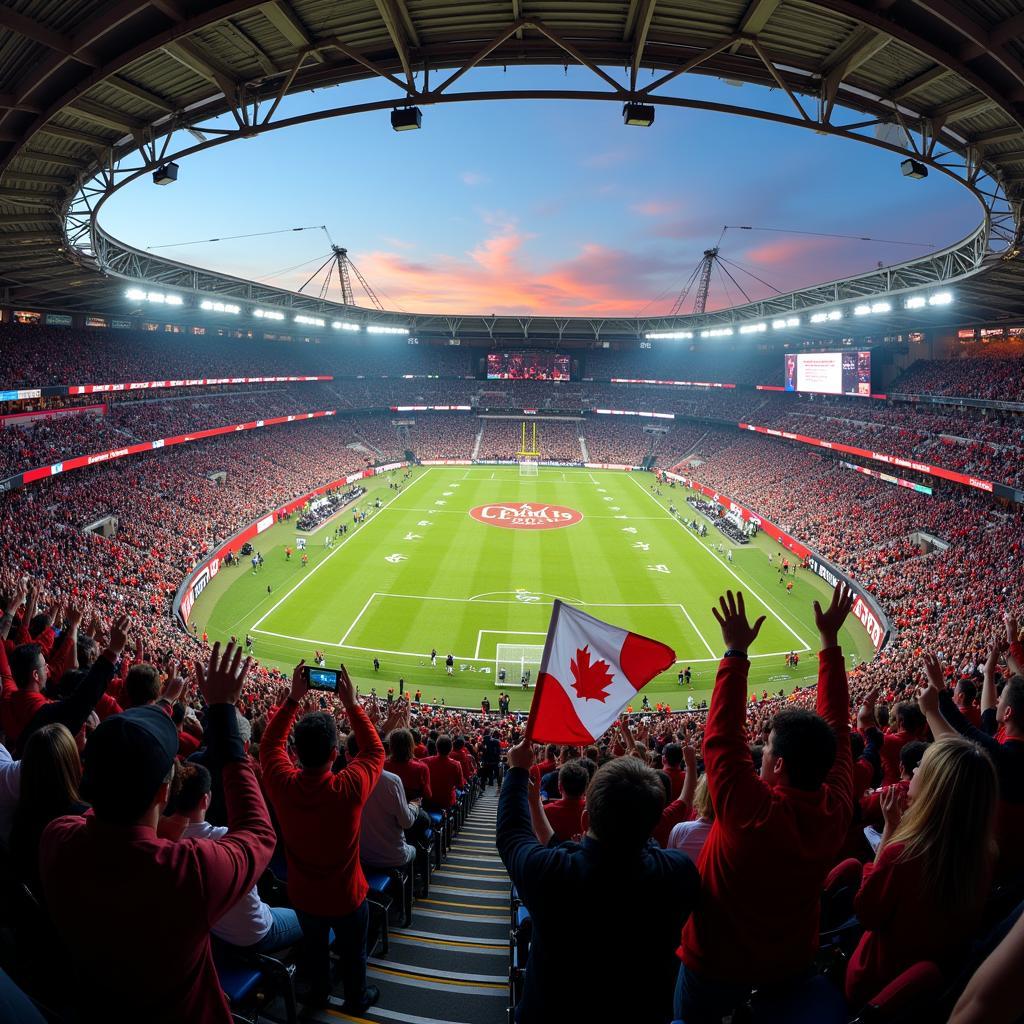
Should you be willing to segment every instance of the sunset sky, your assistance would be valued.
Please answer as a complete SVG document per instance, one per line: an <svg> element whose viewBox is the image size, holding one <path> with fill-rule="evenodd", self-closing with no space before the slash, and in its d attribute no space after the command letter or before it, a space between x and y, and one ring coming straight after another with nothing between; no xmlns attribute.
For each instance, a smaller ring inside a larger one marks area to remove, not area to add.
<svg viewBox="0 0 1024 1024"><path fill-rule="evenodd" d="M344 246L387 308L411 311L633 316L667 313L705 249L717 241L724 225L751 225L784 231L726 231L721 253L783 292L930 252L926 247L797 235L796 230L845 234L942 246L966 234L980 219L977 204L960 186L937 174L922 182L902 178L895 155L871 147L748 118L660 107L651 129L625 127L615 103L521 101L424 106L422 131L394 133L385 111L328 120L214 148L182 161L179 182L163 189L141 179L113 198L100 217L105 229L138 248L324 223L336 243ZM296 289L330 250L323 231L154 249L161 255ZM595 88L595 78L582 68L483 69L461 80L464 88ZM673 94L789 112L784 94L684 75ZM364 83L286 100L286 114L386 97L391 86ZM714 280L709 309L743 300L733 286ZM771 294L769 288L732 269L751 299Z"/></svg>

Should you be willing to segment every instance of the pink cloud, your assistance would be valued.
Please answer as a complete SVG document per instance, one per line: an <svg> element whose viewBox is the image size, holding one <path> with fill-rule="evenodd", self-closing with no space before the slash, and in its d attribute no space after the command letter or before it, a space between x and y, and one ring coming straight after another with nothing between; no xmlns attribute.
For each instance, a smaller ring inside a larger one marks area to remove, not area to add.
<svg viewBox="0 0 1024 1024"><path fill-rule="evenodd" d="M491 216L492 231L463 256L437 255L432 262L411 259L395 251L375 251L359 257L359 266L371 284L401 308L426 312L449 312L459 310L501 314L562 313L573 315L632 315L653 295L664 289L664 275L678 271L674 261L611 248L594 243L583 243L571 258L540 266L523 248L534 236L517 228L516 224Z"/></svg>
<svg viewBox="0 0 1024 1024"><path fill-rule="evenodd" d="M678 212L680 205L679 201L667 200L650 200L631 205L630 210L635 213L645 216L655 217L656 216L664 216Z"/></svg>

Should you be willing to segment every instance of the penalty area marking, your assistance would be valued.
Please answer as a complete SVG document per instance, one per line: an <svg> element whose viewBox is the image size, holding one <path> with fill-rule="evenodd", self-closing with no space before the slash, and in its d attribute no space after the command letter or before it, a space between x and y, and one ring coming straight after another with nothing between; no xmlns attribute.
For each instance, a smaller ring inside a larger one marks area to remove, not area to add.
<svg viewBox="0 0 1024 1024"><path fill-rule="evenodd" d="M755 596L762 604L800 644L805 645L799 650L804 651L812 650L808 644L785 620L772 604L768 602L750 584L739 577L725 560L718 556L714 550L702 544L693 537L685 524L676 519L665 511L663 518L676 523L684 532L688 536L704 550L708 552L743 588L746 592ZM630 476L631 481L660 508L664 510L664 506L637 481L635 477Z"/></svg>
<svg viewBox="0 0 1024 1024"><path fill-rule="evenodd" d="M339 650L348 650L380 655L388 655L429 660L429 652L417 652L362 646L347 644L343 645L325 640L320 640L263 630L252 629L251 632L318 648L333 648ZM674 664L718 664L721 658L677 658ZM480 662L490 665L495 661L494 657L484 658L460 654L452 654L456 661L467 662ZM784 657L788 651L748 655L749 660Z"/></svg>
<svg viewBox="0 0 1024 1024"><path fill-rule="evenodd" d="M476 647L475 649L474 660L486 660L480 658L480 648L482 640L484 634L488 634L518 636L547 636L545 631L498 630L487 629L478 630Z"/></svg>
<svg viewBox="0 0 1024 1024"><path fill-rule="evenodd" d="M361 530L355 531L344 539L321 561L307 574L306 574L273 605L253 626L250 631L269 632L257 629L261 623L268 617L301 586L310 579L353 539L361 535L371 526L382 518L378 513ZM430 471L429 467L405 489L406 492L428 476ZM391 509L398 497L397 493L390 501L378 511L382 512ZM410 511L404 508L399 511Z"/></svg>

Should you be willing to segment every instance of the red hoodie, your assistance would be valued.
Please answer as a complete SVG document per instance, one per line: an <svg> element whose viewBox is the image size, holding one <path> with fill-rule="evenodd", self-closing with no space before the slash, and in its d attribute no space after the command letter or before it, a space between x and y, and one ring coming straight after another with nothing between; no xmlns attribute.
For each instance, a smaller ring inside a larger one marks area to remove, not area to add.
<svg viewBox="0 0 1024 1024"><path fill-rule="evenodd" d="M852 768L849 738L848 688L841 647L824 649L819 655L818 712L834 729L837 742L836 758L823 786L814 793L790 787L770 787L755 774L745 735L745 699L749 661L741 657L721 660L705 732L704 753L709 788L716 816L698 864L702 882L701 902L683 929L679 956L690 970L707 978L735 985L776 983L805 970L817 952L820 896L824 880L845 838L853 812ZM767 883L787 924L766 937L764 911Z"/></svg>

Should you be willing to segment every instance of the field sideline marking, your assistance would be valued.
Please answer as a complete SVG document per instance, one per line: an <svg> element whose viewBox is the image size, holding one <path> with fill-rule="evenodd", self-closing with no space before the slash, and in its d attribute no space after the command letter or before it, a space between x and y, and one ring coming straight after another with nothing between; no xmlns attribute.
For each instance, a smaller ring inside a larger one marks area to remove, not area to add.
<svg viewBox="0 0 1024 1024"><path fill-rule="evenodd" d="M342 646L373 600L378 596L378 592L374 592L369 597L360 611L350 625L348 629L338 643L338 646Z"/></svg>
<svg viewBox="0 0 1024 1024"><path fill-rule="evenodd" d="M254 628L251 632L314 646L341 649L343 645L332 642L285 634ZM374 654L384 654L429 660L429 652L415 652L366 647L346 644L343 649ZM695 659L677 659L675 664L719 664L720 657ZM747 655L749 660L784 657L789 651L781 651ZM479 658L467 655L453 655L455 661L493 663L495 658Z"/></svg>
<svg viewBox="0 0 1024 1024"><path fill-rule="evenodd" d="M810 646L782 617L773 604L765 600L747 581L743 581L734 571L725 560L721 559L711 548L702 544L694 537L690 538L706 551L749 593L754 595L764 606L784 627L791 634L804 646L802 650L807 651L812 650ZM660 508L665 508L654 495L649 493L637 480L634 476L630 475L631 481ZM690 532L686 525L669 514L666 509L664 518L675 523L689 536Z"/></svg>
<svg viewBox="0 0 1024 1024"><path fill-rule="evenodd" d="M374 592L368 599L354 621L340 641L333 642L277 633L253 627L251 632L315 645L420 658L428 657L427 652L414 652L382 649L346 644L346 640L361 617L373 600L377 598L391 598L411 600L483 604L516 604L515 600L510 601L488 600L478 596L468 598L432 596ZM575 603L593 608L611 607L616 608L679 608L711 657L704 659L677 659L675 663L685 663L699 664L720 661L682 603L613 603L576 601ZM503 630L482 628L477 631L477 640L474 655L459 655L454 657L467 661L490 663L493 659L479 657L483 634L500 634L522 636L544 636L547 632L524 630ZM789 652L771 652L750 657L766 658L782 656ZM540 607L533 604L524 607Z"/></svg>
<svg viewBox="0 0 1024 1024"><path fill-rule="evenodd" d="M252 627L253 631L301 586L315 575L337 553L341 551L348 542L365 532L366 528L383 518L378 514L360 531L355 531L334 548L329 555L320 562L279 599ZM407 491L429 475L431 468L427 467L424 472L405 489ZM380 511L382 512L393 507L399 495L397 493ZM405 508L400 511L411 511Z"/></svg>
<svg viewBox="0 0 1024 1024"><path fill-rule="evenodd" d="M699 629L683 604L678 604L687 620L696 633L698 637L704 645L710 656L714 657L715 653L706 639Z"/></svg>
<svg viewBox="0 0 1024 1024"><path fill-rule="evenodd" d="M536 604L512 601L496 601L483 599L484 595L478 595L470 598L412 595L396 593L381 593L380 597L391 598L408 599L420 601L438 601L467 603L522 604L526 607L536 607ZM669 608L682 607L676 602L654 603L614 603L575 601L569 603L577 603L593 607L664 607ZM487 592L491 593L513 593L511 592ZM540 596L546 596L551 597L552 595L545 594Z"/></svg>

